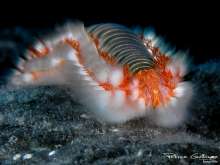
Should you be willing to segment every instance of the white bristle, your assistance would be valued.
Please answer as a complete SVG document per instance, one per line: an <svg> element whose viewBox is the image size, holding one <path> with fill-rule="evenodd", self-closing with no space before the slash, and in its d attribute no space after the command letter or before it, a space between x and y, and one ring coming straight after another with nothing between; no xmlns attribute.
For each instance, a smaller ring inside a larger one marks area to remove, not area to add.
<svg viewBox="0 0 220 165"><path fill-rule="evenodd" d="M171 72L174 76L175 75L177 74L177 70L176 66L175 66L171 64L170 64L166 66L166 70Z"/></svg>
<svg viewBox="0 0 220 165"><path fill-rule="evenodd" d="M131 98L132 101L138 100L137 99L139 95L139 93L138 89L132 89L132 93L130 98Z"/></svg>
<svg viewBox="0 0 220 165"><path fill-rule="evenodd" d="M62 59L56 58L52 58L51 61L51 66L54 67L60 64L61 60Z"/></svg>
<svg viewBox="0 0 220 165"><path fill-rule="evenodd" d="M25 73L23 76L23 80L26 82L30 82L34 79L33 78L32 74L29 73Z"/></svg>
<svg viewBox="0 0 220 165"><path fill-rule="evenodd" d="M178 85L174 90L175 96L178 97L182 97L183 96L185 92L184 83L179 83Z"/></svg>
<svg viewBox="0 0 220 165"><path fill-rule="evenodd" d="M107 82L108 80L108 76L109 74L107 70L104 70L100 71L101 72L97 75L97 79L101 82Z"/></svg>
<svg viewBox="0 0 220 165"><path fill-rule="evenodd" d="M171 97L168 105L172 105L170 106L175 107L178 103L178 102L177 98L173 97Z"/></svg>
<svg viewBox="0 0 220 165"><path fill-rule="evenodd" d="M111 104L111 93L109 92L104 92L97 94L96 98L97 96L98 108L102 110L106 110L107 107L109 107L107 106Z"/></svg>
<svg viewBox="0 0 220 165"><path fill-rule="evenodd" d="M146 109L145 100L142 98L141 97L138 101L138 108L141 110L145 110Z"/></svg>
<svg viewBox="0 0 220 165"><path fill-rule="evenodd" d="M77 52L73 49L73 51L69 51L66 56L67 56L67 59L71 61L78 62L78 59L76 55Z"/></svg>
<svg viewBox="0 0 220 165"><path fill-rule="evenodd" d="M119 107L125 103L125 93L122 91L118 90L116 91L115 91L113 99L114 99L113 105L114 103L114 105Z"/></svg>
<svg viewBox="0 0 220 165"><path fill-rule="evenodd" d="M115 69L111 72L110 79L110 83L114 86L118 86L121 82L123 78L123 71L120 69Z"/></svg>
<svg viewBox="0 0 220 165"><path fill-rule="evenodd" d="M175 127L179 125L184 121L186 120L187 114L187 109L192 96L192 88L191 84L186 82L183 82L177 85L181 87L180 89L181 96L177 97L172 97L169 102L166 106L162 106L155 111L156 113L153 118L158 125L165 127Z"/></svg>
<svg viewBox="0 0 220 165"><path fill-rule="evenodd" d="M41 51L41 50L46 48L45 47L42 43L43 42L40 42L36 43L36 45L34 47L36 50Z"/></svg>

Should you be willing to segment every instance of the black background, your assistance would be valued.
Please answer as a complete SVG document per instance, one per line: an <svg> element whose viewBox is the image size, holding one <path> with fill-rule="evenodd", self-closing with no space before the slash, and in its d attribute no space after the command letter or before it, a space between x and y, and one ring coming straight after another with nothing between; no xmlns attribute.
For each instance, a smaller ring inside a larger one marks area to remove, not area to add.
<svg viewBox="0 0 220 165"><path fill-rule="evenodd" d="M183 2L171 3L164 2L162 3L158 1L154 4L148 2L128 1L122 1L121 3L112 1L103 1L95 3L94 1L84 1L80 2L72 1L63 1L55 2L57 1L46 2L34 1L17 6L13 1L13 7L1 10L0 19L0 29L11 28L19 26L29 29L36 28L51 28L52 32L54 25L62 25L65 21L72 20L81 20L87 25L104 22L114 22L123 24L129 26L140 25L143 27L149 26L154 27L157 33L165 38L165 40L178 49L183 50L188 50L189 54L192 58L194 63L203 63L211 59L219 59L220 49L219 43L220 35L219 17L220 13L218 4L201 4L201 2L195 2L195 4Z"/></svg>

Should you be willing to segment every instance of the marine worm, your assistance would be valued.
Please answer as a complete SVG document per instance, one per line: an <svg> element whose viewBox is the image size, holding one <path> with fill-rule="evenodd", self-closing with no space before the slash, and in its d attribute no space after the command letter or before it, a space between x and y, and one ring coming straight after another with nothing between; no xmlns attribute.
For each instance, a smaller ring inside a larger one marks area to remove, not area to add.
<svg viewBox="0 0 220 165"><path fill-rule="evenodd" d="M111 23L105 23L97 24L86 27L80 22L73 22L65 25L59 28L53 33L37 41L34 45L27 49L26 54L27 60L20 60L16 73L11 77L11 84L23 86L28 85L40 85L51 84L68 85L76 96L78 100L97 116L97 120L106 121L112 123L122 123L134 118L146 116L157 124L163 126L171 127L179 125L185 120L189 103L193 92L192 85L188 82L184 81L184 77L187 72L187 63L185 54L180 52L170 52L164 49L165 43L150 30L145 29L143 32L138 34L133 30L122 25Z"/></svg>

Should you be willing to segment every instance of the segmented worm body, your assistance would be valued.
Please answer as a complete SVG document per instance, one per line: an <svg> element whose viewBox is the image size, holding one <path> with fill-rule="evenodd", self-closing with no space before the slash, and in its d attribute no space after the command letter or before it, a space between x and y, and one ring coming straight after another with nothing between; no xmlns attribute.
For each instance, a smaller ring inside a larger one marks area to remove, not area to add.
<svg viewBox="0 0 220 165"><path fill-rule="evenodd" d="M123 65L128 65L130 73L135 73L139 71L144 69L148 69L153 67L153 58L147 50L142 40L129 29L126 28L122 26L115 24L100 24L102 25L97 25L91 26L88 30L89 35L90 35L96 38L100 41L99 47L97 48L103 52L107 52L110 57L116 60L117 63Z"/></svg>
<svg viewBox="0 0 220 165"><path fill-rule="evenodd" d="M72 23L58 29L55 33L44 38L28 49L26 55L29 58L20 62L16 74L12 77L11 82L17 85L31 85L54 84L69 85L79 101L97 114L98 119L111 122L123 122L133 118L147 115L158 124L166 126L172 126L181 123L185 117L187 106L192 94L191 84L183 81L186 70L186 64L183 57L177 53L172 56L167 52L163 52L160 46L161 44L158 38L147 30L139 36L130 29L121 25L110 23L93 25L85 28L82 23Z"/></svg>

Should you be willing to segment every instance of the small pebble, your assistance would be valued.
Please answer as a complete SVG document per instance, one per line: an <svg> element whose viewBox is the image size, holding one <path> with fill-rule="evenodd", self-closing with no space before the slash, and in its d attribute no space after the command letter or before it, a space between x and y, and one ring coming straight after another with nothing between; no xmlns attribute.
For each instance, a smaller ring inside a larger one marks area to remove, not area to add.
<svg viewBox="0 0 220 165"><path fill-rule="evenodd" d="M119 132L119 129L115 128L111 130L113 131L111 132Z"/></svg>
<svg viewBox="0 0 220 165"><path fill-rule="evenodd" d="M87 119L91 118L88 116L89 115L83 114L79 116L82 118Z"/></svg>
<svg viewBox="0 0 220 165"><path fill-rule="evenodd" d="M22 154L16 154L13 156L13 160L17 160L20 159L21 155Z"/></svg>
<svg viewBox="0 0 220 165"><path fill-rule="evenodd" d="M53 150L54 151L49 152L48 156L51 156L55 154L57 152Z"/></svg>
<svg viewBox="0 0 220 165"><path fill-rule="evenodd" d="M30 159L32 158L32 154L26 154L23 156L23 160Z"/></svg>
<svg viewBox="0 0 220 165"><path fill-rule="evenodd" d="M137 154L137 157L139 157L143 155L143 151L141 150L139 150Z"/></svg>

